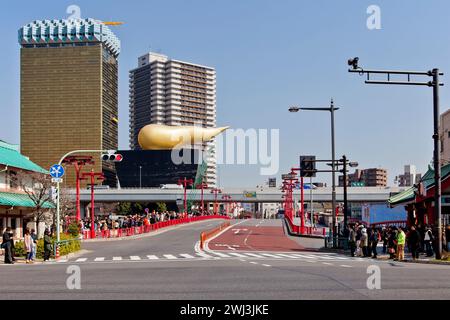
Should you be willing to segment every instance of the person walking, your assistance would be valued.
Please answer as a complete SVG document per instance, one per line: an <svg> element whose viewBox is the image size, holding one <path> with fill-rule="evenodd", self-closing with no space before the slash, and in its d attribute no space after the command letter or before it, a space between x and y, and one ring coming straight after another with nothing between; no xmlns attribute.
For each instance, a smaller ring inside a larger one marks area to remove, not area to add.
<svg viewBox="0 0 450 320"><path fill-rule="evenodd" d="M32 254L31 258L32 262L34 262L36 257L37 243L37 236L35 230L36 229L31 229L30 235L32 239Z"/></svg>
<svg viewBox="0 0 450 320"><path fill-rule="evenodd" d="M411 226L408 236L407 240L410 251L412 255L412 259L415 260L419 258L419 251L420 247L421 237L419 233L416 229L415 226Z"/></svg>
<svg viewBox="0 0 450 320"><path fill-rule="evenodd" d="M382 233L383 249L383 254L386 254L387 251L387 247L389 238L388 229L385 227L382 228Z"/></svg>
<svg viewBox="0 0 450 320"><path fill-rule="evenodd" d="M348 242L352 258L353 257L355 256L356 242L356 233L353 226L349 225L348 228L349 231Z"/></svg>
<svg viewBox="0 0 450 320"><path fill-rule="evenodd" d="M371 253L373 254L372 258L377 259L377 249L378 243L380 240L380 234L378 230L374 227L372 228L370 245L371 247Z"/></svg>
<svg viewBox="0 0 450 320"><path fill-rule="evenodd" d="M44 262L49 260L50 258L51 253L52 249L52 243L49 230L45 230L44 235Z"/></svg>
<svg viewBox="0 0 450 320"><path fill-rule="evenodd" d="M430 226L427 226L424 237L424 242L426 250L426 254L428 258L429 257L433 256L434 252L433 251L433 246L432 246L434 239L434 237Z"/></svg>
<svg viewBox="0 0 450 320"><path fill-rule="evenodd" d="M24 248L26 252L26 264L31 263L32 253L32 244L33 240L30 234L30 232L28 228L25 230L24 237Z"/></svg>
<svg viewBox="0 0 450 320"><path fill-rule="evenodd" d="M11 248L11 230L8 226L3 234L1 248L4 249L4 263L7 264L14 264Z"/></svg>
<svg viewBox="0 0 450 320"><path fill-rule="evenodd" d="M397 239L397 260L400 261L404 261L404 247L406 239L406 236L404 232L402 227L400 227L398 228Z"/></svg>
<svg viewBox="0 0 450 320"><path fill-rule="evenodd" d="M368 238L367 229L363 226L362 230L361 231L361 235L360 244L362 252L363 257L368 257Z"/></svg>
<svg viewBox="0 0 450 320"><path fill-rule="evenodd" d="M450 225L447 225L445 230L446 246L447 252L450 252Z"/></svg>

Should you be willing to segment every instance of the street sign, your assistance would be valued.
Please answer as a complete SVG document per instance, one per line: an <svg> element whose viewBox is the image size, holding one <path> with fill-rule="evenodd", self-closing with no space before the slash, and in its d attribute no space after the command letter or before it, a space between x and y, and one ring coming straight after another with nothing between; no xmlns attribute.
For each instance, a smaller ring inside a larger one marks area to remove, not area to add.
<svg viewBox="0 0 450 320"><path fill-rule="evenodd" d="M352 182L351 185L351 187L364 187L365 185L365 183L363 182Z"/></svg>
<svg viewBox="0 0 450 320"><path fill-rule="evenodd" d="M51 166L50 170L50 174L52 178L62 178L64 176L65 172L64 168L60 165L58 164L54 164L56 165Z"/></svg>
<svg viewBox="0 0 450 320"><path fill-rule="evenodd" d="M62 183L63 181L63 179L61 178L52 178L52 183Z"/></svg>
<svg viewBox="0 0 450 320"><path fill-rule="evenodd" d="M294 174L282 174L282 180L294 180L296 179L296 175Z"/></svg>

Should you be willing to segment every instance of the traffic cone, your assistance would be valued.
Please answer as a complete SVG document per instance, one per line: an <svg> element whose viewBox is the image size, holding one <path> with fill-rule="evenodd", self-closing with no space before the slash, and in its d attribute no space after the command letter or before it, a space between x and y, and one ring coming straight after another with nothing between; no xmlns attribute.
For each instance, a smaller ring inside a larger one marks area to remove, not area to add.
<svg viewBox="0 0 450 320"><path fill-rule="evenodd" d="M60 257L59 246L57 243L56 248L56 250L55 259L59 259Z"/></svg>

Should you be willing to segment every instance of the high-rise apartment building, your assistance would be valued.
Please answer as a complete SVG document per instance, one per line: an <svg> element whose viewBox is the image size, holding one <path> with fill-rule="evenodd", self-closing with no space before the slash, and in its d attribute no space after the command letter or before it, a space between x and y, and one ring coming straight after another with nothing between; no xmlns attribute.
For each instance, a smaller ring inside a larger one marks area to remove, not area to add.
<svg viewBox="0 0 450 320"><path fill-rule="evenodd" d="M387 170L380 168L371 168L367 169L356 169L354 173L347 175L347 186L353 186L357 183L362 183L362 185L369 187L383 187L387 186ZM343 176L339 176L339 185L340 187L344 186Z"/></svg>
<svg viewBox="0 0 450 320"><path fill-rule="evenodd" d="M421 177L421 173L417 173L416 166L412 165L405 165L404 168L404 173L396 177L396 181L398 181L398 185L401 187L410 187L420 182Z"/></svg>
<svg viewBox="0 0 450 320"><path fill-rule="evenodd" d="M42 167L48 168L69 151L82 149L95 150L114 150L118 148L118 56L120 52L120 42L108 27L100 21L92 19L70 19L68 20L42 20L34 21L22 27L19 31L21 78L21 111L20 115L21 137L21 152ZM103 172L106 178L105 184L114 186L116 179L115 170L112 164L100 161L100 153L94 153L95 165L93 169L97 172ZM70 186L75 185L74 170L69 169L63 182Z"/></svg>
<svg viewBox="0 0 450 320"><path fill-rule="evenodd" d="M214 68L171 59L164 55L151 52L138 58L138 67L130 71L129 77L130 89L130 148L134 150L139 149L138 138L139 131L147 124L162 124L174 126L191 126L216 127L216 74ZM208 151L206 160L207 166L205 181L209 186L216 186L216 170L215 145L213 140L203 146L204 151Z"/></svg>

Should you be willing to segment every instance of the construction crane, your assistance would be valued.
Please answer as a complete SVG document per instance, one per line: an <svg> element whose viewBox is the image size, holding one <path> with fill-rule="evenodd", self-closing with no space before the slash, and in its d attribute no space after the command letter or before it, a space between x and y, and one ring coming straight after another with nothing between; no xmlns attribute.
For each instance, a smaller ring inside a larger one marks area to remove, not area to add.
<svg viewBox="0 0 450 320"><path fill-rule="evenodd" d="M103 24L110 26L119 26L124 24L123 22L119 22L105 21L107 22L103 22Z"/></svg>

